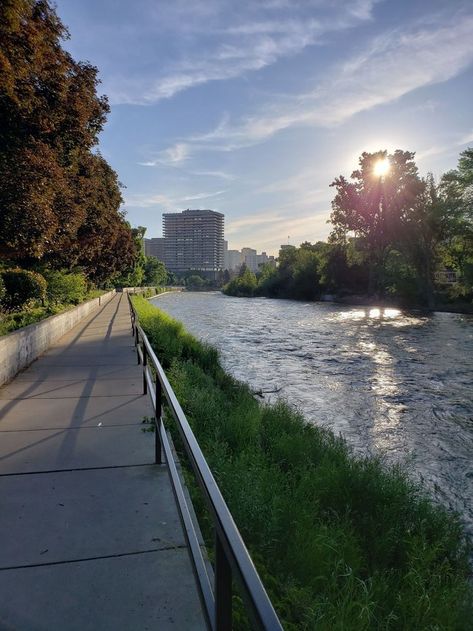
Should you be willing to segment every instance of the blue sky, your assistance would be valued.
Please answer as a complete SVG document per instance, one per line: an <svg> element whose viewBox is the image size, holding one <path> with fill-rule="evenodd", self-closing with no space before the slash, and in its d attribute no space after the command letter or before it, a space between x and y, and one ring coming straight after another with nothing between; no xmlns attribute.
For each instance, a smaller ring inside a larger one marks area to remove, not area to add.
<svg viewBox="0 0 473 631"><path fill-rule="evenodd" d="M227 238L232 249L248 246L276 254L281 243L323 240L331 230L328 221L333 190L328 185L338 174L350 175L362 150L401 149L415 151L421 174L431 171L437 176L456 165L459 152L473 144L473 2L446 0L230 0L58 0L56 9L72 35L66 46L76 59L88 60L100 69L100 91L108 95L112 109L99 147L126 187L123 192L128 219L134 225L146 225L148 237L161 236L161 213L189 208L210 208L225 213Z"/></svg>

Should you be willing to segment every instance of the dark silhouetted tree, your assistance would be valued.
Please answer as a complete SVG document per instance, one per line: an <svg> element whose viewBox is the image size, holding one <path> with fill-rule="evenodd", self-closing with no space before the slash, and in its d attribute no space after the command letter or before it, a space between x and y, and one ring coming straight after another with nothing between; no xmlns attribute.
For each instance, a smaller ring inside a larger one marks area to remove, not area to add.
<svg viewBox="0 0 473 631"><path fill-rule="evenodd" d="M389 249L401 238L404 219L416 206L425 186L419 176L414 160L414 153L396 150L391 156L385 151L370 153L363 152L359 160L359 169L353 172L349 182L343 175L336 178L331 185L335 187L337 192L332 204L331 221L334 227L331 237L332 242L345 243L350 235L354 235L364 248L370 269L369 293L382 292L384 288L384 267ZM375 167L378 161L389 159L390 169L384 176L376 175Z"/></svg>

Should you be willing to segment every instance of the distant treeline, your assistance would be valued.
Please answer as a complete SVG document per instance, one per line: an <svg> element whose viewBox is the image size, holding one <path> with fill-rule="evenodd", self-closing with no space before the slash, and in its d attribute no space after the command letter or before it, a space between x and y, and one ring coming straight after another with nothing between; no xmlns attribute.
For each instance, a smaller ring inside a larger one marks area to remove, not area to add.
<svg viewBox="0 0 473 631"><path fill-rule="evenodd" d="M420 306L432 308L436 305L460 302L467 306L472 304L473 294L473 148L461 153L457 169L447 172L437 184L430 173L426 178L419 177L413 153L398 150L391 155L384 151L371 154L363 153L359 161L360 168L348 180L341 176L332 183L336 190L331 217L333 229L328 242L303 243L298 247L286 247L280 251L278 268L264 266L256 275L243 265L237 276L224 286L224 293L236 296L261 296L310 300L317 300L324 294L333 294L338 298L358 296L365 298L390 299L403 306ZM387 158L390 169L383 177L375 176L375 164Z"/></svg>

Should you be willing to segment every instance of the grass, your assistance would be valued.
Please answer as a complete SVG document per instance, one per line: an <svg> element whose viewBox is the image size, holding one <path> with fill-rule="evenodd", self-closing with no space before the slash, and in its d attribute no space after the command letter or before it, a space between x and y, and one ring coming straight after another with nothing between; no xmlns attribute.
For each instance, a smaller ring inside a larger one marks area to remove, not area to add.
<svg viewBox="0 0 473 631"><path fill-rule="evenodd" d="M286 630L465 630L473 628L471 574L468 559L471 550L465 540L459 518L433 503L421 488L412 482L401 468L387 468L376 458L355 458L344 441L329 431L305 423L303 417L283 402L265 406L255 400L249 388L231 377L221 367L216 349L191 337L182 325L140 297L133 297L141 323L158 355L207 459ZM197 513L204 518L204 532L208 529L202 507L198 502Z"/></svg>
<svg viewBox="0 0 473 631"><path fill-rule="evenodd" d="M36 305L20 311L3 314L0 311L0 336L4 335L40 321L46 318L63 312L78 305L75 304L60 304L49 304L45 306ZM87 293L82 302L96 298L106 293L106 291L94 289Z"/></svg>

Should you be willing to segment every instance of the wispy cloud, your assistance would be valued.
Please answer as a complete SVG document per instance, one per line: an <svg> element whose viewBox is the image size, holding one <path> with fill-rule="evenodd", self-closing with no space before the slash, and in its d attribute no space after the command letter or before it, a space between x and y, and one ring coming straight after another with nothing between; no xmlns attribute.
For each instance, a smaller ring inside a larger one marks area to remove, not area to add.
<svg viewBox="0 0 473 631"><path fill-rule="evenodd" d="M256 114L233 124L226 118L213 130L208 133L189 138L189 152L201 149L220 151L228 151L257 144L288 128L307 125L327 127L342 124L358 113L392 102L419 88L446 81L456 76L473 63L473 16L456 14L447 21L443 15L426 23L415 25L408 30L392 30L377 37L360 53L337 67L329 70L326 80L321 82L312 92L295 96L288 103L288 99L266 107L264 114Z"/></svg>
<svg viewBox="0 0 473 631"><path fill-rule="evenodd" d="M131 194L125 196L124 203L125 206L140 208L145 208L157 206L161 206L168 207L173 205L173 200L166 195L158 194L152 194L148 195L144 194L139 194L135 195Z"/></svg>
<svg viewBox="0 0 473 631"><path fill-rule="evenodd" d="M170 24L168 15L164 28L174 30L176 40L181 43L182 57L153 77L149 71L140 74L134 73L132 77L116 77L108 81L106 87L112 104L136 104L145 105L168 99L185 90L214 81L233 79L265 68L284 58L296 55L309 46L319 43L327 33L350 28L371 19L373 6L379 0L352 0L336 1L329 4L314 2L302 2L280 3L271 7L266 3L255 2L239 3L238 8L230 3L208 2L187 3L187 12ZM205 44L195 45L195 33L205 33L207 37ZM167 11L171 14L177 15L182 4L178 3L177 11L168 6Z"/></svg>
<svg viewBox="0 0 473 631"><path fill-rule="evenodd" d="M208 170L210 171L190 171L189 173L192 175L202 177L211 177L221 179L228 181L232 181L236 179L236 175L222 171L214 171Z"/></svg>
<svg viewBox="0 0 473 631"><path fill-rule="evenodd" d="M473 144L473 130L470 131L470 132L463 136L459 139L458 146L466 145L469 144Z"/></svg>
<svg viewBox="0 0 473 631"><path fill-rule="evenodd" d="M189 157L190 148L188 144L186 143L179 142L160 152L156 157L151 160L143 162L139 162L139 165L149 167L154 167L159 165L164 166L174 166L179 165L185 161Z"/></svg>
<svg viewBox="0 0 473 631"><path fill-rule="evenodd" d="M170 196L163 194L131 194L125 197L125 206L140 208L161 207L169 208L172 207L177 207L185 203L192 201L196 201L219 197L225 193L225 189L213 192L198 192L185 195Z"/></svg>
<svg viewBox="0 0 473 631"><path fill-rule="evenodd" d="M190 201L194 201L212 198L217 197L223 195L226 191L224 190L208 193L204 192L186 196L179 198L179 201L183 201L185 202Z"/></svg>
<svg viewBox="0 0 473 631"><path fill-rule="evenodd" d="M460 148L473 143L473 129L472 131L453 137L446 143L439 145L434 145L417 152L416 155L417 160L421 161L434 156L438 156L451 153L456 154Z"/></svg>

